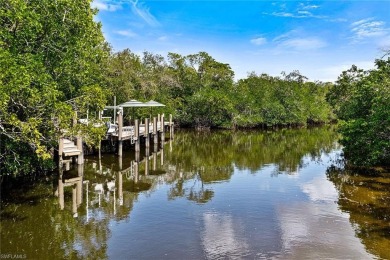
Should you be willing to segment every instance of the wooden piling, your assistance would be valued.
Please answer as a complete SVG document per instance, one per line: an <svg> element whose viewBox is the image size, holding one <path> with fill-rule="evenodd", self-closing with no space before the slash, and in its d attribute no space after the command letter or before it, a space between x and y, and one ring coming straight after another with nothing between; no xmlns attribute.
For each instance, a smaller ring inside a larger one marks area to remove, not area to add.
<svg viewBox="0 0 390 260"><path fill-rule="evenodd" d="M157 144L158 142L158 138L157 123L157 118L155 117L153 117L153 132L154 140L154 144Z"/></svg>
<svg viewBox="0 0 390 260"><path fill-rule="evenodd" d="M122 154L123 146L122 134L123 124L123 111L121 108L118 112L118 156L120 156L121 157L123 153Z"/></svg>
<svg viewBox="0 0 390 260"><path fill-rule="evenodd" d="M157 167L157 154L156 150L153 154L153 170L155 171Z"/></svg>
<svg viewBox="0 0 390 260"><path fill-rule="evenodd" d="M174 127L172 114L170 114L169 119L169 126L170 134L170 138L172 141L174 134Z"/></svg>
<svg viewBox="0 0 390 260"><path fill-rule="evenodd" d="M72 188L72 209L73 217L78 217L77 210L77 186L75 183Z"/></svg>
<svg viewBox="0 0 390 260"><path fill-rule="evenodd" d="M65 164L65 171L69 171L70 169L70 160L68 160L64 162Z"/></svg>
<svg viewBox="0 0 390 260"><path fill-rule="evenodd" d="M81 205L82 201L82 180L81 178L78 182L77 180L76 187L76 191L77 189L76 196L76 200L77 206Z"/></svg>
<svg viewBox="0 0 390 260"><path fill-rule="evenodd" d="M81 136L77 136L77 149L80 150L80 154L78 156L77 162L79 165L84 163L83 148L82 138Z"/></svg>
<svg viewBox="0 0 390 260"><path fill-rule="evenodd" d="M123 178L122 173L118 172L118 193L119 205L122 206L123 204Z"/></svg>
<svg viewBox="0 0 390 260"><path fill-rule="evenodd" d="M118 158L119 170L122 170L123 166L123 162L122 157L120 157Z"/></svg>
<svg viewBox="0 0 390 260"><path fill-rule="evenodd" d="M161 166L165 165L164 164L164 151L163 147L160 151L161 158L160 159Z"/></svg>
<svg viewBox="0 0 390 260"><path fill-rule="evenodd" d="M62 166L59 170L58 187L58 191L59 205L61 210L65 209L64 208L64 185L62 181Z"/></svg>
<svg viewBox="0 0 390 260"><path fill-rule="evenodd" d="M164 126L165 128L164 118L164 114L162 114L160 118L160 124L161 140L161 147L163 147L165 139Z"/></svg>
<svg viewBox="0 0 390 260"><path fill-rule="evenodd" d="M145 135L144 133L145 139L145 147L149 147L150 146L149 133L149 119L147 118L145 118Z"/></svg>
<svg viewBox="0 0 390 260"><path fill-rule="evenodd" d="M63 153L64 143L64 139L61 137L59 140L59 147L58 151L59 161L59 169L62 169L63 165L63 156L62 158Z"/></svg>
<svg viewBox="0 0 390 260"><path fill-rule="evenodd" d="M134 137L135 143L135 151L138 152L140 151L140 145L139 128L139 121L137 118L135 121Z"/></svg>
<svg viewBox="0 0 390 260"><path fill-rule="evenodd" d="M139 179L139 162L135 162L134 165L134 182L137 183Z"/></svg>
<svg viewBox="0 0 390 260"><path fill-rule="evenodd" d="M145 152L145 174L146 176L149 175L149 160L150 152L149 147L146 147Z"/></svg>
<svg viewBox="0 0 390 260"><path fill-rule="evenodd" d="M135 154L135 162L140 162L140 151L136 151Z"/></svg>
<svg viewBox="0 0 390 260"><path fill-rule="evenodd" d="M81 205L82 201L82 190L83 178L84 166L83 164L79 164L78 167L78 176L81 178L77 181L76 186L77 184L77 204L78 206Z"/></svg>

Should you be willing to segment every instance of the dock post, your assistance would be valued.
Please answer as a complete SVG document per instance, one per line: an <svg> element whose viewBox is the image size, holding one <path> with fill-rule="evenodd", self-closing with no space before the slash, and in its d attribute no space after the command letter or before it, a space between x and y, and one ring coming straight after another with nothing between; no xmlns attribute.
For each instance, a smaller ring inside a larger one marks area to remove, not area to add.
<svg viewBox="0 0 390 260"><path fill-rule="evenodd" d="M123 113L121 108L118 112L118 156L122 157L123 142L122 138L123 120Z"/></svg>
<svg viewBox="0 0 390 260"><path fill-rule="evenodd" d="M70 161L66 161L65 164L65 171L69 171L70 169Z"/></svg>
<svg viewBox="0 0 390 260"><path fill-rule="evenodd" d="M61 166L59 170L58 187L58 196L60 209L63 210L64 208L64 185L62 180L63 174L62 168Z"/></svg>
<svg viewBox="0 0 390 260"><path fill-rule="evenodd" d="M81 136L77 136L77 149L81 151L81 152L78 156L77 162L79 165L84 163L83 148L82 138Z"/></svg>
<svg viewBox="0 0 390 260"><path fill-rule="evenodd" d="M157 167L157 152L153 152L153 170L155 171Z"/></svg>
<svg viewBox="0 0 390 260"><path fill-rule="evenodd" d="M138 183L139 177L139 162L135 162L134 165L134 182L137 183Z"/></svg>
<svg viewBox="0 0 390 260"><path fill-rule="evenodd" d="M158 127L159 122L160 124L160 129L157 127L157 128L158 132L161 130L161 125L160 121L161 123L161 116L162 115L158 114L157 121L157 125Z"/></svg>
<svg viewBox="0 0 390 260"><path fill-rule="evenodd" d="M149 147L150 146L146 147L145 152L145 175L149 175L149 160L150 152Z"/></svg>
<svg viewBox="0 0 390 260"><path fill-rule="evenodd" d="M170 114L169 119L169 123L170 135L170 139L173 139L174 131L173 119L172 114Z"/></svg>
<svg viewBox="0 0 390 260"><path fill-rule="evenodd" d="M117 176L118 182L118 195L119 205L122 206L123 206L123 177L121 172L118 172L118 178Z"/></svg>
<svg viewBox="0 0 390 260"><path fill-rule="evenodd" d="M78 217L77 208L77 186L75 183L72 187L72 209L73 217L76 218Z"/></svg>
<svg viewBox="0 0 390 260"><path fill-rule="evenodd" d="M84 165L80 164L78 166L78 175L80 178L80 180L76 182L77 188L77 206L81 205L82 201L82 197L83 192L82 187L83 181Z"/></svg>
<svg viewBox="0 0 390 260"><path fill-rule="evenodd" d="M160 123L161 139L161 147L163 147L165 139L165 134L164 132L165 128L164 130L165 125L164 120L164 114L162 114L160 118Z"/></svg>
<svg viewBox="0 0 390 260"><path fill-rule="evenodd" d="M123 162L122 157L119 157L118 160L119 170L121 171L123 167Z"/></svg>
<svg viewBox="0 0 390 260"><path fill-rule="evenodd" d="M163 146L160 151L161 158L160 159L161 166L165 165L164 164L164 151Z"/></svg>
<svg viewBox="0 0 390 260"><path fill-rule="evenodd" d="M150 146L149 133L149 119L147 118L145 118L145 135L144 133L145 139L145 147L149 147Z"/></svg>
<svg viewBox="0 0 390 260"><path fill-rule="evenodd" d="M135 149L136 153L140 151L140 144L139 127L139 121L137 118L135 121L134 137L135 143Z"/></svg>
<svg viewBox="0 0 390 260"><path fill-rule="evenodd" d="M158 138L157 123L157 118L155 117L153 117L153 132L154 140L154 144L157 144L158 142Z"/></svg>
<svg viewBox="0 0 390 260"><path fill-rule="evenodd" d="M58 150L59 162L59 169L62 169L63 165L63 156L62 158L63 153L64 141L62 137L60 138L59 139L59 146Z"/></svg>
<svg viewBox="0 0 390 260"><path fill-rule="evenodd" d="M157 158L158 148L156 142L154 145L154 150L152 156L153 154L153 169L155 172L157 165Z"/></svg>

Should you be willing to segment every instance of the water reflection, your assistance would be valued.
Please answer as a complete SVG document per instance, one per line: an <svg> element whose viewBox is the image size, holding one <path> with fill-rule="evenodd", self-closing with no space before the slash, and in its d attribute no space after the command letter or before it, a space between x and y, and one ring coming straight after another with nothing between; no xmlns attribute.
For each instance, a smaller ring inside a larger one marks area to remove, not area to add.
<svg viewBox="0 0 390 260"><path fill-rule="evenodd" d="M241 258L249 255L250 254L248 242L245 240L249 239L241 234L237 234L243 230L233 223L234 221L233 217L228 215L220 215L217 213L209 212L205 212L203 216L204 227L201 235L202 239L202 244L208 259L217 259L226 258L227 255L230 258Z"/></svg>
<svg viewBox="0 0 390 260"><path fill-rule="evenodd" d="M308 195L310 201L302 201L278 205L277 210L282 232L282 237L284 252L281 258L292 259L331 259L337 256L343 256L343 259L371 259L371 256L366 251L364 247L360 245L360 241L354 236L354 231L349 224L349 214L340 213L336 203L338 195L334 186L326 180L326 176L322 175L301 184L300 187L303 192Z"/></svg>
<svg viewBox="0 0 390 260"><path fill-rule="evenodd" d="M339 195L338 204L342 210L350 215L350 221L354 226L356 234L363 242L368 250L372 253L384 259L390 259L390 172L378 172L372 171L359 173L355 170L344 170L333 166L328 169L327 174L329 180L333 182Z"/></svg>
<svg viewBox="0 0 390 260"><path fill-rule="evenodd" d="M221 131L202 133L179 131L175 134L175 140L136 151L131 150L118 157L112 154L103 154L102 158L87 156L84 164L66 171L60 171L56 177L23 188L10 190L8 196L2 197L1 228L1 253L24 253L30 258L61 259L65 258L118 259L123 257L137 259L214 259L223 258L282 259L344 258L357 259L372 259L376 255L386 259L385 248L389 248L389 237L384 220L389 218L389 191L377 180L356 180L344 174L324 175L339 148L335 142L336 134L329 128L286 130L275 132L241 132ZM364 230L351 228L350 221L362 226L368 218L362 214L354 213L353 209L360 209L367 203L375 213L371 218L376 220ZM353 207L345 202L350 200L361 201ZM354 187L357 182L364 191L360 192ZM388 178L382 177L381 182L390 183ZM382 203L374 207L374 198ZM380 190L382 198L375 196Z"/></svg>

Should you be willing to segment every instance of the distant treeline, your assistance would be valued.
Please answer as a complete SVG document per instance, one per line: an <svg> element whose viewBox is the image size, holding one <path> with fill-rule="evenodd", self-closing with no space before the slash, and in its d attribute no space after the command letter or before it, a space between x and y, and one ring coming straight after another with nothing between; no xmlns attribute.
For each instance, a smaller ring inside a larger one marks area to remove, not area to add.
<svg viewBox="0 0 390 260"><path fill-rule="evenodd" d="M229 65L217 61L205 52L185 56L175 53L168 53L167 58L146 52L140 57L127 49L109 56L109 72L105 85L110 91L111 95L115 95L120 103L133 98L143 100L155 99L167 105L166 111L174 114L175 122L183 126L228 128L239 127L277 126L304 125L308 123L323 123L335 119L330 106L326 101L326 95L332 85L319 82L306 82L307 78L296 71L277 77L273 77L266 74L257 75L251 72L246 79L242 79L237 82L234 81L234 73ZM139 109L136 113L143 113Z"/></svg>
<svg viewBox="0 0 390 260"><path fill-rule="evenodd" d="M289 126L328 122L341 115L344 100L336 93L350 83L343 81L344 74L335 86L331 83L311 82L297 71L282 73L280 77L251 73L244 79L234 82L234 73L229 65L217 61L205 52L185 56L169 52L166 57L148 52L138 56L127 49L114 53L101 32L101 24L93 20L97 10L91 9L89 1L51 0L32 1L16 0L0 1L0 175L25 174L53 169L52 159L60 135L82 133L88 145L97 146L104 133L104 128L87 128L80 124L72 125L73 111L76 107L80 116L89 112L91 118L108 104L113 105L113 97L117 97L117 104L133 99L144 101L152 99L165 104L158 112L174 114L175 122L183 126L220 128ZM373 98L370 106L355 106L360 111L370 113L388 99L378 100ZM380 60L378 71L383 71L388 83L388 63ZM136 116L145 117L151 112L147 109L136 109ZM376 81L379 85L384 76L378 76ZM386 116L388 109L382 113L374 116ZM355 97L347 95L352 104ZM375 97L376 86L370 93ZM386 92L387 82L381 91ZM365 87L372 79L364 81ZM350 119L352 114L341 118ZM350 81L351 85L355 86L355 81Z"/></svg>

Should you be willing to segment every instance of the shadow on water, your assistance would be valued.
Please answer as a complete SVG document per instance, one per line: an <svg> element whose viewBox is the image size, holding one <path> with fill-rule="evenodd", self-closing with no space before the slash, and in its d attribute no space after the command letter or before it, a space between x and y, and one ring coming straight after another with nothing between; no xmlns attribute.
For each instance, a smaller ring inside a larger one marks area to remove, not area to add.
<svg viewBox="0 0 390 260"><path fill-rule="evenodd" d="M356 234L370 252L384 259L390 259L390 172L366 171L368 170L356 172L356 170L340 168L333 166L328 168L327 173L328 179L333 182L339 194L338 204L341 210L349 213L350 217L350 221L354 226Z"/></svg>

